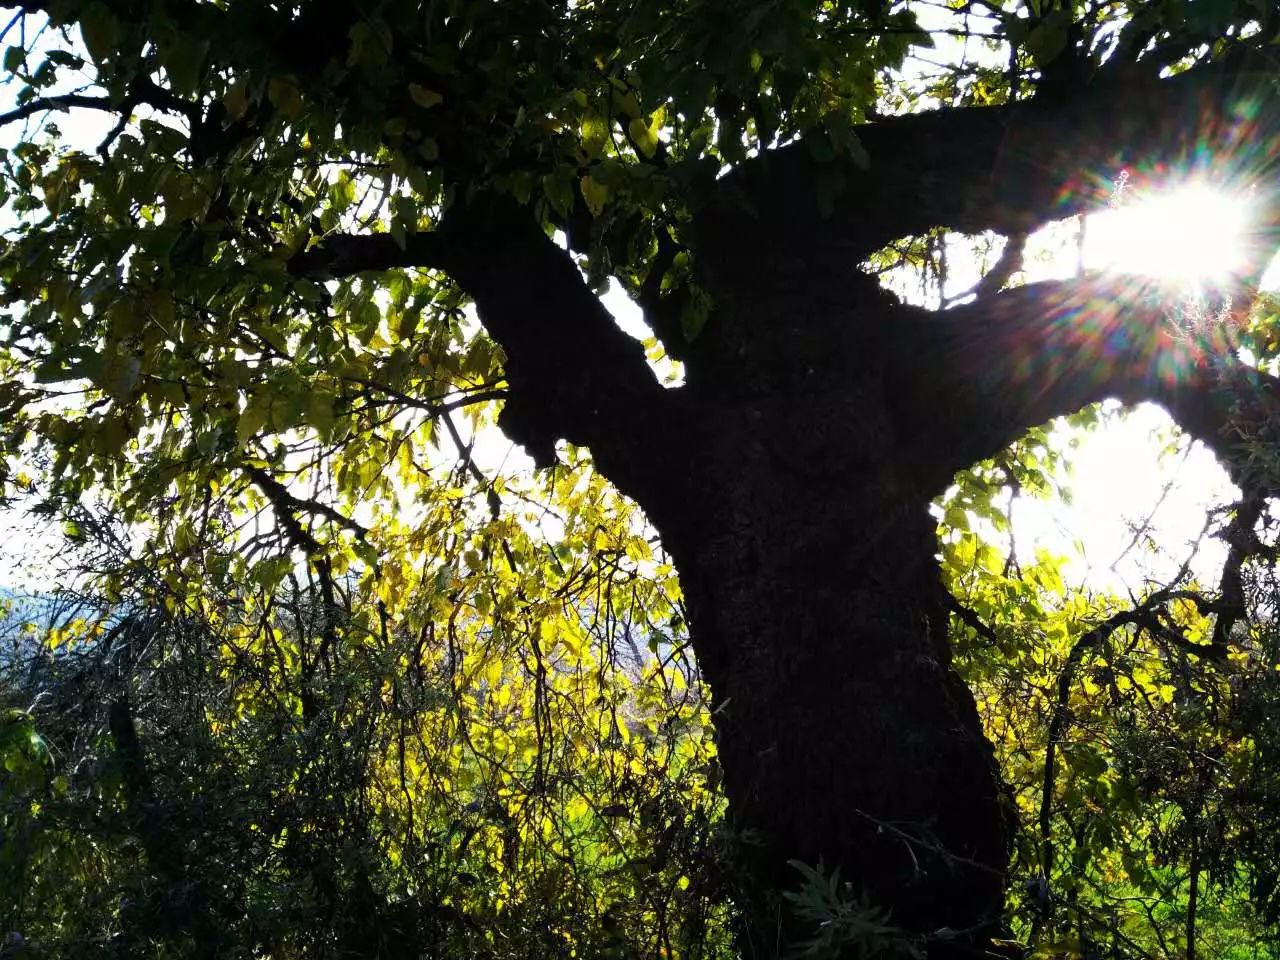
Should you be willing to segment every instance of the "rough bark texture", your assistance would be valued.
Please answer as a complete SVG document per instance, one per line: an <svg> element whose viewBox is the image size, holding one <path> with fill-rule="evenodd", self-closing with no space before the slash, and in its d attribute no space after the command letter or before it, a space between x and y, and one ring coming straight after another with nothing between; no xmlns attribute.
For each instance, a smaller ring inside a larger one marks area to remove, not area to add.
<svg viewBox="0 0 1280 960"><path fill-rule="evenodd" d="M950 669L932 520L926 498L911 480L881 466L893 456L874 397L850 413L845 437L833 438L820 419L803 415L804 404L778 414L752 407L723 414L709 462L724 464L717 506L706 513L696 536L673 536L702 669L712 689L720 752L734 827L751 831L744 846L760 892L797 888L800 875L785 865L788 858L835 867L879 904L892 905L894 921L916 931L991 927L998 920L1008 837L990 750L982 736L972 697ZM782 928L767 895L756 902L747 935L752 956L770 956ZM815 445L848 440L843 456L815 456Z"/></svg>
<svg viewBox="0 0 1280 960"><path fill-rule="evenodd" d="M789 931L775 892L798 887L799 874L785 864L789 858L834 867L876 903L893 907L893 922L926 935L942 927L988 932L999 920L1009 835L991 752L982 735L972 697L950 668L934 524L927 507L940 490L934 470L917 470L917 427L904 419L891 354L896 304L841 255L801 257L789 252L785 225L770 225L771 243L731 217L703 224L704 277L717 303L716 337L695 345L681 402L688 474L671 476L666 489L635 491L675 556L688 601L699 662L710 684L733 824L745 830L757 895L743 942L753 955L770 957Z"/></svg>

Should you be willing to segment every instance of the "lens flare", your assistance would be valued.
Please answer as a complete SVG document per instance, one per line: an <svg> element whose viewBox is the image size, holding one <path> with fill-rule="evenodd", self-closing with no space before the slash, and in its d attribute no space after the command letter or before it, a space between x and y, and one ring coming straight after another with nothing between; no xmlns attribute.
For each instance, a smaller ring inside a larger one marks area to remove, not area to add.
<svg viewBox="0 0 1280 960"><path fill-rule="evenodd" d="M1248 211L1248 198L1213 188L1205 183L1188 183L1166 190L1149 192L1137 197L1118 196L1115 208L1089 217L1083 254L1086 267L1145 275L1192 289L1224 281L1245 266Z"/></svg>

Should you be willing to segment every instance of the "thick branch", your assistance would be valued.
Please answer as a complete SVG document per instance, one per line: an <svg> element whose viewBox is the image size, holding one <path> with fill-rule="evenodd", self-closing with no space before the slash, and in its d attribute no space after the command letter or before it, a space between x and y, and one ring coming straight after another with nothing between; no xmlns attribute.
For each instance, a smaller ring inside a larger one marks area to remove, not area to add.
<svg viewBox="0 0 1280 960"><path fill-rule="evenodd" d="M551 240L528 212L503 199L484 198L449 210L437 231L410 236L402 249L389 235L335 236L293 258L288 267L294 275L325 279L361 272L410 267L436 268L444 271L470 295L487 330L505 350L509 393L499 425L542 465L553 462L555 442L562 437L606 457L618 439L648 437L659 443L664 411L672 402L645 364L641 348L621 330L584 281L570 254ZM625 472L615 479L625 484L627 465L615 464ZM630 467L640 468L638 450Z"/></svg>
<svg viewBox="0 0 1280 960"><path fill-rule="evenodd" d="M554 458L554 442L561 437L590 448L603 457L622 435L628 437L628 447L642 436L659 442L669 400L644 361L640 346L623 332L584 281L570 254L556 245L526 211L500 200L474 204L451 215L442 229L461 255L448 267L451 276L473 297L482 322L507 353L506 373L512 395L500 422L507 434L525 446L537 462L548 465Z"/></svg>
<svg viewBox="0 0 1280 960"><path fill-rule="evenodd" d="M1279 65L1259 54L1249 62L1213 63L1164 80L1107 75L1071 101L953 109L878 119L855 130L870 162L865 170L851 157L819 164L801 142L761 155L719 182L717 195L702 216L714 234L746 230L753 221L772 231L784 230L790 240L843 248L861 258L897 238L941 225L963 232L1021 233L1045 222L1097 209L1109 204L1119 172L1126 169L1140 182L1143 171L1193 171L1204 164L1206 147L1229 176L1250 182L1273 174L1280 138L1280 113L1266 104L1275 98Z"/></svg>
<svg viewBox="0 0 1280 960"><path fill-rule="evenodd" d="M1259 443L1269 443L1280 408L1276 379L1238 363L1231 348L1228 323L1196 328L1177 316L1177 306L1168 292L1134 277L1107 275L1029 285L941 313L917 315L920 323L905 325L904 334L913 351L899 350L900 377L909 380L898 412L926 449L942 454L942 472L930 481L945 484L953 471L994 455L1029 428L1109 397L1129 403L1149 401L1162 405L1187 432L1215 450L1238 485L1265 495L1276 486L1276 471L1256 455Z"/></svg>
<svg viewBox="0 0 1280 960"><path fill-rule="evenodd" d="M326 237L323 242L292 257L288 263L288 271L295 276L321 281L345 277L364 272L380 272L400 268L442 269L447 272L451 263L450 246L437 231L406 235L403 247L389 234L337 234Z"/></svg>

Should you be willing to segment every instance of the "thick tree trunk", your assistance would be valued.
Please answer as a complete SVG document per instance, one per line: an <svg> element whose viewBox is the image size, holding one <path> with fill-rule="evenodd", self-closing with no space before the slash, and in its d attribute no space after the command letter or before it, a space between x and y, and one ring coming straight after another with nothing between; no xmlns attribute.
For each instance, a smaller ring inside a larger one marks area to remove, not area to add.
<svg viewBox="0 0 1280 960"><path fill-rule="evenodd" d="M854 891L891 910L894 924L928 935L941 927L987 933L999 922L1008 834L990 748L984 740L971 694L949 667L933 525L923 498L902 495L884 475L845 476L845 485L828 483L820 494L807 474L822 463L766 462L752 458L740 462L730 505L701 542L677 555L692 618L691 627L700 662L713 691L718 739L733 827L752 832L743 838L756 889L747 933L751 956L772 956L779 938L793 929L772 895L799 886L800 875L785 865L788 858L839 869Z"/></svg>
<svg viewBox="0 0 1280 960"><path fill-rule="evenodd" d="M834 270L831 300L820 295L822 271L811 261L793 267L805 277L805 297L796 299L788 264L741 262L746 272L716 291L716 329L689 366L687 433L672 443L689 451L686 470L669 470L629 490L645 506L676 560L690 612L692 640L710 689L732 826L743 833L749 892L743 943L747 956L773 957L797 931L779 894L802 881L788 859L839 870L856 895L891 911L891 923L923 936L949 927L963 941L992 933L1000 921L1010 829L990 746L985 740L971 693L951 669L934 521L927 508L944 484L935 464L920 469L919 435L901 422L901 386L886 369L884 332L897 323L892 301L871 282L852 282L847 261ZM604 456L601 470L621 480Z"/></svg>
<svg viewBox="0 0 1280 960"><path fill-rule="evenodd" d="M931 227L1023 234L1042 222L1105 207L1119 172L1176 169L1214 145L1228 156L1259 157L1279 141L1274 116L1258 109L1274 83L1274 63L1246 55L1159 80L1104 71L1080 97L878 118L856 129L863 156L817 161L803 141L766 151L672 204L654 220L675 223L716 309L700 338L687 345L679 333L684 277L661 247L638 299L655 330L687 362L688 385L664 392L582 279L572 255L549 240L538 219L505 197L481 195L450 207L439 226L398 241L388 235L331 236L290 260L290 271L317 279L410 265L444 270L472 296L486 329L506 350L508 390L501 427L545 464L561 438L590 448L601 471L645 508L678 563L692 615L692 640L712 690L732 821L757 836L747 947L765 957L776 951L778 917L767 901L796 880L785 860L824 861L917 933L982 928L999 916L1010 827L972 699L949 665L929 504L958 469L999 451L1027 428L1107 396L1162 402L1189 432L1220 450L1271 439L1280 386L1235 362L1232 349L1209 349L1171 328L1160 304L1123 277L1038 284L933 314L894 302L855 266L887 243ZM1271 253L1276 234L1274 210L1263 203L1254 227L1257 251ZM561 226L571 241L595 235L593 217L582 204ZM1227 461L1237 483L1262 491L1248 455Z"/></svg>

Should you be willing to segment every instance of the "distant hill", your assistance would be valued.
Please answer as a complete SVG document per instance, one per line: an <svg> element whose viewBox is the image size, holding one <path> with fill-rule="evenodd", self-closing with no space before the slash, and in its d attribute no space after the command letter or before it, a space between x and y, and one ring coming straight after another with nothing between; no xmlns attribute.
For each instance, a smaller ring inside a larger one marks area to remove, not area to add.
<svg viewBox="0 0 1280 960"><path fill-rule="evenodd" d="M73 598L50 593L36 593L0 586L0 663L19 654L32 652L51 627L68 623L77 616L85 615L81 604ZM35 625L33 630L27 625Z"/></svg>

